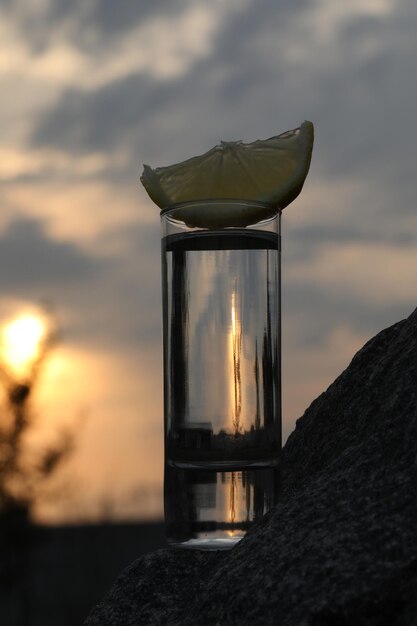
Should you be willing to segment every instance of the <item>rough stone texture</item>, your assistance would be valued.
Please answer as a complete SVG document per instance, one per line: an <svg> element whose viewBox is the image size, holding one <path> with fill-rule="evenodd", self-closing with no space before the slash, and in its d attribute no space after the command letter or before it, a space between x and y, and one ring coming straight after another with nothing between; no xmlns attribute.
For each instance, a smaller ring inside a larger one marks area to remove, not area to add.
<svg viewBox="0 0 417 626"><path fill-rule="evenodd" d="M85 626L178 625L346 626L384 625L393 626L417 625L417 309L410 317L381 332L360 350L347 369L309 408L298 422L283 451L283 487L280 504L248 533L247 537L229 553L194 553L178 550L163 550L139 559L123 573L102 603L92 611Z"/></svg>

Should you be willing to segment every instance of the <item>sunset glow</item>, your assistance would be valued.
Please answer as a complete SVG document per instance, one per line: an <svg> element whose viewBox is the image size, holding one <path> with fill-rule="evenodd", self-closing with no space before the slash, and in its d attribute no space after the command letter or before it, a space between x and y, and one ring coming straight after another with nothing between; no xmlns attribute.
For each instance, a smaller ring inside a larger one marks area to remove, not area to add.
<svg viewBox="0 0 417 626"><path fill-rule="evenodd" d="M46 321L40 316L30 313L24 313L4 326L2 337L2 358L8 368L10 368L16 375L23 376L28 374L30 369L39 357L42 346L47 336L48 332Z"/></svg>

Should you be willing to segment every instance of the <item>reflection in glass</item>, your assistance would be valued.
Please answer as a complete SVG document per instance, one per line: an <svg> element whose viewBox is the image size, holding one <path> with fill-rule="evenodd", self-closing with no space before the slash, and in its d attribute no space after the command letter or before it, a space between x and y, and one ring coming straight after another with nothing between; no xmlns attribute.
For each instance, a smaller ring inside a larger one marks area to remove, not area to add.
<svg viewBox="0 0 417 626"><path fill-rule="evenodd" d="M277 236L269 233L251 234L246 230L240 235L217 232L173 236L165 242L167 320L168 330L166 363L167 441L169 458L178 462L226 461L276 458L280 445L280 416L278 340L278 327L271 322L278 319L278 259Z"/></svg>
<svg viewBox="0 0 417 626"><path fill-rule="evenodd" d="M236 437L241 429L240 421L241 405L241 360L240 356L241 352L242 334L241 325L236 306L236 289L232 292L231 313L231 350L232 378L231 376L232 386L233 403L232 412L233 431Z"/></svg>
<svg viewBox="0 0 417 626"><path fill-rule="evenodd" d="M278 473L277 468L259 468L237 471L216 471L196 469L179 469L167 464L165 468L165 506L168 537L178 542L187 542L190 547L196 544L203 548L222 547L222 539L225 547L240 540L253 522L262 518L274 505L279 490Z"/></svg>

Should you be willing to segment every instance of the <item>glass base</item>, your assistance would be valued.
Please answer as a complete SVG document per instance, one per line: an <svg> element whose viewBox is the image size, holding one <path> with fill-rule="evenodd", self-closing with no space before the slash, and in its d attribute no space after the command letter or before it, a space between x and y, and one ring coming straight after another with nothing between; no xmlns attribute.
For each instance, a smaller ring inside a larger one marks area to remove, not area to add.
<svg viewBox="0 0 417 626"><path fill-rule="evenodd" d="M209 551L230 550L242 540L245 534L229 537L197 538L195 538L180 542L173 541L169 541L169 545L176 548L196 550Z"/></svg>
<svg viewBox="0 0 417 626"><path fill-rule="evenodd" d="M216 550L230 549L240 541L254 522L258 521L273 507L277 500L279 487L279 469L275 466L269 467L230 468L226 470L212 469L210 465L203 469L175 467L166 462L165 469L165 517L167 539L170 544L189 549Z"/></svg>

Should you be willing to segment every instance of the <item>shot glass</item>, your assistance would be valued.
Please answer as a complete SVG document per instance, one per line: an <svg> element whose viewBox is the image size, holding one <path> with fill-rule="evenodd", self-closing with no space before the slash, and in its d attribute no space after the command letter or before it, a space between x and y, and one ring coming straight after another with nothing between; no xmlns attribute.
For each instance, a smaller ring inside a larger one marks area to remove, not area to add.
<svg viewBox="0 0 417 626"><path fill-rule="evenodd" d="M212 200L172 206L161 213L164 356L164 401L165 453L164 502L167 537L169 542L185 548L226 549L236 544L255 521L263 517L276 503L279 490L279 465L281 442L280 289L280 212L258 203L229 200ZM216 220L209 220L210 228L188 223L186 215L214 215L229 214L235 216L230 225L216 227ZM248 224L254 214L269 214L269 218Z"/></svg>

